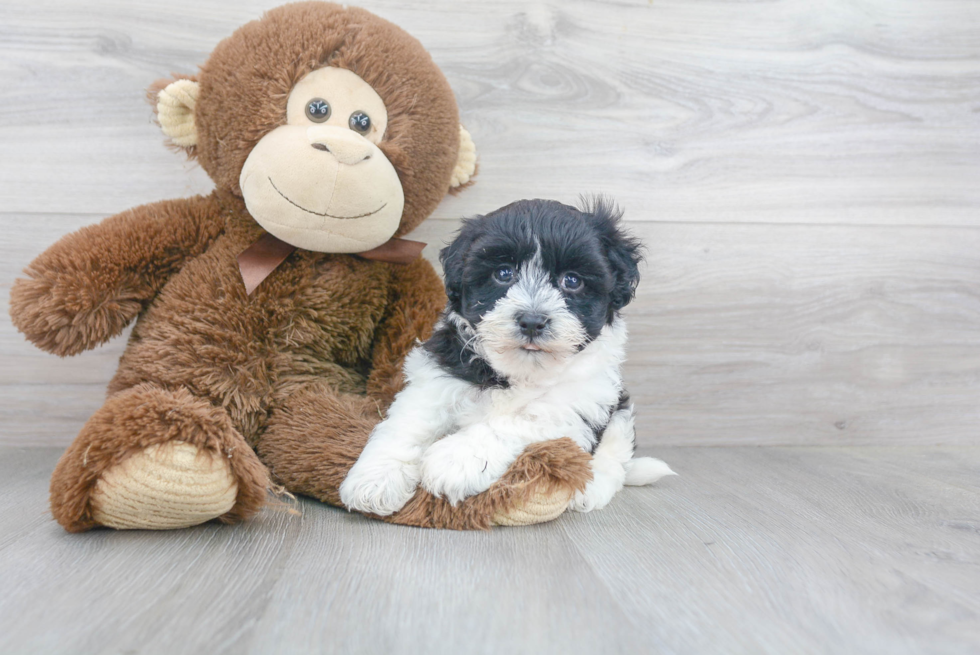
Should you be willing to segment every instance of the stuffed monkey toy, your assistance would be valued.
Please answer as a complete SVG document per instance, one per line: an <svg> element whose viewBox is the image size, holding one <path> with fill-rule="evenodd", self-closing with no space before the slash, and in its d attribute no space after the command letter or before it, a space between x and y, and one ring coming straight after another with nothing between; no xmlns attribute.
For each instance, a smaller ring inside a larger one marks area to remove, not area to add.
<svg viewBox="0 0 980 655"><path fill-rule="evenodd" d="M418 340L427 338L446 300L441 282L416 243L399 238L423 222L448 191L466 186L475 172L476 148L461 124L450 85L420 44L401 29L363 10L322 2L305 2L278 7L221 42L196 76L164 81L151 90L165 136L199 162L216 184L211 195L159 202L131 209L62 238L28 266L11 290L11 316L16 327L36 346L60 356L74 355L109 340L136 322L103 406L90 418L57 465L50 484L52 514L67 531L80 532L94 527L175 529L214 520L237 522L256 514L276 486L338 506L339 486L402 383L402 359ZM419 526L466 529L544 521L556 517L591 476L588 456L568 439L531 446L493 488L454 506L421 490L403 510L385 520Z"/></svg>

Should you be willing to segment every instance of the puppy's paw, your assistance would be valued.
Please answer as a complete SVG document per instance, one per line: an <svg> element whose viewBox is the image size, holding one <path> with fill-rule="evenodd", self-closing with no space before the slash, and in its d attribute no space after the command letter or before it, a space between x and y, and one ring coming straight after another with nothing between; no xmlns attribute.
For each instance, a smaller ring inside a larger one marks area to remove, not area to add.
<svg viewBox="0 0 980 655"><path fill-rule="evenodd" d="M623 487L626 475L625 466L614 458L605 456L598 449L592 460L593 479L588 483L584 491L576 492L569 503L569 509L580 512L587 512L605 507Z"/></svg>
<svg viewBox="0 0 980 655"><path fill-rule="evenodd" d="M607 505L611 500L615 493L608 493L608 489L598 490L590 483L589 487L584 491L576 492L569 504L568 509L578 512L589 512L595 509L601 509Z"/></svg>
<svg viewBox="0 0 980 655"><path fill-rule="evenodd" d="M491 454L472 447L469 442L455 435L436 442L424 454L421 461L421 485L432 494L443 497L453 505L470 496L486 491L506 470L510 462L495 461Z"/></svg>
<svg viewBox="0 0 980 655"><path fill-rule="evenodd" d="M366 460L362 458L352 468L340 487L341 500L346 507L365 513L387 516L400 510L415 494L419 481L419 465L392 458L375 457Z"/></svg>
<svg viewBox="0 0 980 655"><path fill-rule="evenodd" d="M586 489L575 493L568 506L569 510L580 512L589 512L595 509L601 509L608 504L619 490L610 484L596 484L594 481L589 483Z"/></svg>

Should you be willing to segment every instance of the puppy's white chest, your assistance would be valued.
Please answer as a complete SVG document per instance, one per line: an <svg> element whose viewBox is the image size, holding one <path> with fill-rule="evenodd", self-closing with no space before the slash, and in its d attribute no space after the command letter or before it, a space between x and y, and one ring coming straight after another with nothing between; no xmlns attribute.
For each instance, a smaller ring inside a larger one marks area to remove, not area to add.
<svg viewBox="0 0 980 655"><path fill-rule="evenodd" d="M563 393L564 389L537 389L522 387L516 388L512 387L507 389L497 389L487 392L481 402L481 410L484 419L495 416L514 416L530 422L546 421L557 413L570 410L574 403L568 395Z"/></svg>
<svg viewBox="0 0 980 655"><path fill-rule="evenodd" d="M553 379L542 385L514 384L508 387L475 392L471 403L458 415L457 429L464 429L481 424L492 424L501 432L526 443L530 443L563 437L570 437L584 449L591 450L595 439L594 426L603 424L608 418L610 406L616 403L619 391L618 378L614 369L587 382L570 370L566 380Z"/></svg>

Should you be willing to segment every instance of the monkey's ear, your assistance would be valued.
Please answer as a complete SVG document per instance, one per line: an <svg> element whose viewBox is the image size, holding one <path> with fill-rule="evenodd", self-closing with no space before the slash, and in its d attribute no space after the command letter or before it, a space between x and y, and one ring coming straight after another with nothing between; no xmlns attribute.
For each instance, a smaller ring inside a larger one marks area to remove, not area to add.
<svg viewBox="0 0 980 655"><path fill-rule="evenodd" d="M197 143L197 131L194 119L194 112L199 92L199 84L193 78L183 77L173 81L163 80L156 83L150 90L150 94L155 93L155 107L158 121L164 133L174 145L192 152Z"/></svg>
<svg viewBox="0 0 980 655"><path fill-rule="evenodd" d="M468 131L461 125L459 126L460 134L457 161L450 180L450 190L460 190L470 183L476 172L476 166L477 154L475 145Z"/></svg>

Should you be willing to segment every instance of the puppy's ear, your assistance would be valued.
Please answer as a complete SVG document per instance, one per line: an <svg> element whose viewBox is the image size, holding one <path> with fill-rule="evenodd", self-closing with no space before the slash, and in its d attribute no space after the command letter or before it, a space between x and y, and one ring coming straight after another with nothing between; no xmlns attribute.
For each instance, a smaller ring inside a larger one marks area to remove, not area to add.
<svg viewBox="0 0 980 655"><path fill-rule="evenodd" d="M613 271L615 280L610 297L611 311L617 311L632 302L640 276L638 267L643 258L643 247L641 242L623 229L622 222L623 211L611 201L600 196L585 201L583 211L591 216L595 221L603 243L608 261Z"/></svg>
<svg viewBox="0 0 980 655"><path fill-rule="evenodd" d="M461 301L465 258L474 239L475 230L469 221L464 220L463 225L452 242L440 251L439 258L443 268L447 296L451 308L455 311L459 312L461 308Z"/></svg>
<svg viewBox="0 0 980 655"><path fill-rule="evenodd" d="M625 233L621 229L617 229L611 244L608 248L608 257L617 277L611 297L611 302L615 311L623 308L633 300L640 276L638 266L642 259L642 247L637 239Z"/></svg>

